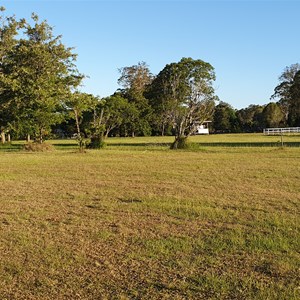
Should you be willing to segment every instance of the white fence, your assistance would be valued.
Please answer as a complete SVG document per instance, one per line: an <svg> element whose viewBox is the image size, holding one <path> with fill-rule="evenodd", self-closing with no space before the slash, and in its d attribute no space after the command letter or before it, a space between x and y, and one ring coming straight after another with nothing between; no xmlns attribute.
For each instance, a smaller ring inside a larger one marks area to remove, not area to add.
<svg viewBox="0 0 300 300"><path fill-rule="evenodd" d="M300 127L291 127L287 128L267 128L263 130L264 135L281 135L285 133L292 133L290 134L300 133Z"/></svg>

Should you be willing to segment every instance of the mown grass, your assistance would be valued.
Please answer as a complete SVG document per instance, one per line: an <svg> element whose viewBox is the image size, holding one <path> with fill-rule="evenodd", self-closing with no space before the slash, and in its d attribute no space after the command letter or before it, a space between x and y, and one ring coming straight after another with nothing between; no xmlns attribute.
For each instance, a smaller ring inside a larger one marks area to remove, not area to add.
<svg viewBox="0 0 300 300"><path fill-rule="evenodd" d="M109 146L105 150L76 153L76 144L66 141L69 146L57 145L54 153L0 152L0 176L1 184L0 207L0 299L300 299L299 277L300 259L299 250L300 148L248 147L200 147L191 151L172 151L162 142L157 142L147 138L144 146L134 146L131 139L113 142L130 145Z"/></svg>

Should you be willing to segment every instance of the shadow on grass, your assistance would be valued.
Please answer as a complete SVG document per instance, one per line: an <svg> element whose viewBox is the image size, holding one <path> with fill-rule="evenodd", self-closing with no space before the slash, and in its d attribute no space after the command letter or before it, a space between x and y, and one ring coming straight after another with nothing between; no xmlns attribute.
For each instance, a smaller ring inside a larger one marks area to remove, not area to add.
<svg viewBox="0 0 300 300"><path fill-rule="evenodd" d="M206 147L226 147L230 148L247 147L281 147L281 142L213 142L209 143L208 141L203 143L191 143L190 150L195 150ZM107 146L114 148L138 148L136 149L148 148L163 147L170 148L171 144L167 142L163 143L118 143L110 143L108 142ZM15 152L19 151L23 149L23 144L17 143L11 143L7 144L0 144L0 152ZM60 142L51 144L58 150L74 150L78 149L78 145L75 143L58 143ZM300 142L284 142L283 147L300 147Z"/></svg>
<svg viewBox="0 0 300 300"><path fill-rule="evenodd" d="M216 142L208 143L210 142L205 142L203 143L191 143L191 147L192 149L196 149L199 147L253 147L281 147L281 143L279 142ZM108 143L108 146L113 147L170 147L172 143L111 143L113 144ZM300 147L300 142L284 142L283 146L286 147Z"/></svg>
<svg viewBox="0 0 300 300"><path fill-rule="evenodd" d="M0 144L0 151L3 152L13 152L20 151L23 147L23 145L21 144L7 143L5 144Z"/></svg>
<svg viewBox="0 0 300 300"><path fill-rule="evenodd" d="M111 147L127 147L125 146L132 147L170 147L171 143L109 143L108 141L107 145Z"/></svg>
<svg viewBox="0 0 300 300"><path fill-rule="evenodd" d="M249 147L280 147L282 146L280 142L215 142L211 143L195 143L198 145L202 147ZM284 141L283 146L288 147L300 147L300 142L285 142Z"/></svg>
<svg viewBox="0 0 300 300"><path fill-rule="evenodd" d="M54 143L52 144L56 149L61 150L71 150L78 149L79 145L78 147L78 144L74 143Z"/></svg>

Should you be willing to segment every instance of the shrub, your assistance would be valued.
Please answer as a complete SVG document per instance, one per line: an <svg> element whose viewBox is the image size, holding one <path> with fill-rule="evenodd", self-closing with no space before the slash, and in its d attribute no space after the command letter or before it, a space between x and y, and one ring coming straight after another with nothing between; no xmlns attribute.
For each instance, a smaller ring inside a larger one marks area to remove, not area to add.
<svg viewBox="0 0 300 300"><path fill-rule="evenodd" d="M190 144L187 139L187 137L176 137L175 141L172 143L170 148L173 149L189 149L191 145Z"/></svg>
<svg viewBox="0 0 300 300"><path fill-rule="evenodd" d="M41 143L28 143L24 145L23 150L33 152L47 152L54 151L55 149L53 145L45 143L39 144Z"/></svg>
<svg viewBox="0 0 300 300"><path fill-rule="evenodd" d="M87 148L92 149L100 149L105 147L106 146L106 142L105 144L103 137L92 137L90 142L87 146Z"/></svg>

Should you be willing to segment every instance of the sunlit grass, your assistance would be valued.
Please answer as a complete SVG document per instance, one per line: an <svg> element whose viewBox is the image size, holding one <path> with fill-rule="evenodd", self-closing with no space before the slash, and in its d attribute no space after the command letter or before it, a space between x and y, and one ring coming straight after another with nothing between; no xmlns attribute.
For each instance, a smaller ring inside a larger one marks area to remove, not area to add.
<svg viewBox="0 0 300 300"><path fill-rule="evenodd" d="M65 141L66 147L59 141L53 141L57 150L51 153L27 153L23 151L0 151L0 174L1 184L0 207L0 294L3 299L299 299L299 273L300 263L299 248L300 153L299 148L254 147L207 147L203 150L189 151L172 151L165 145L169 140L165 138L130 138L126 139L109 139L108 143L123 144L119 146L109 146L103 150L89 150L85 153L76 153L76 141ZM218 137L194 137L198 140ZM154 144L138 146L132 145L137 143ZM253 141L261 139L255 135Z"/></svg>

